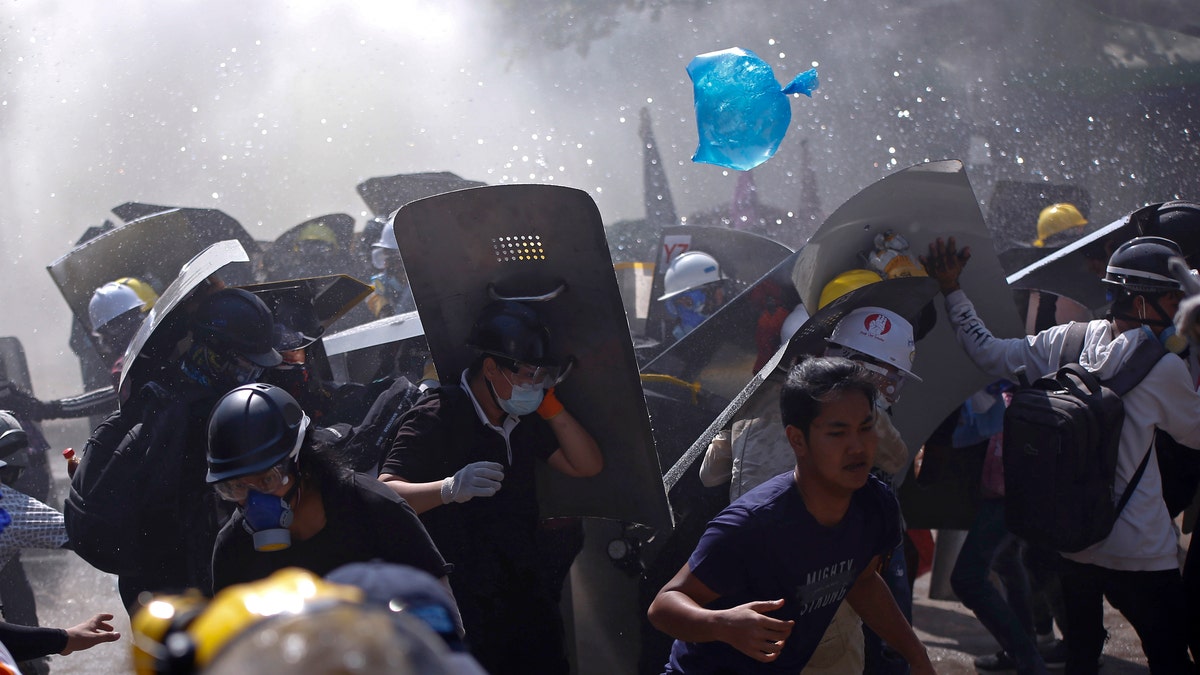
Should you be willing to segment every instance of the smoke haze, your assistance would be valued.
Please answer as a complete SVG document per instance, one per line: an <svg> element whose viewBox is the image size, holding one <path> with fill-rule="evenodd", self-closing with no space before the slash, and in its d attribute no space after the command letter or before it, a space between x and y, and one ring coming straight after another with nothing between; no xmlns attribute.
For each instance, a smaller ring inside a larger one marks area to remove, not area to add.
<svg viewBox="0 0 1200 675"><path fill-rule="evenodd" d="M680 216L728 202L737 178L734 172L690 162L696 135L687 63L697 54L739 45L771 62L781 82L816 64L822 82L813 99L792 99L793 126L776 157L754 172L764 202L793 210L799 205L800 140L808 139L825 213L888 172L930 159L963 158L982 199L990 182L1004 177L1088 184L1099 219L1112 220L1147 199L1163 200L1195 183L1195 116L1177 112L1178 88L1141 99L1065 96L1062 90L1094 83L1085 73L1126 63L1179 73L1184 87L1194 80L1200 40L1133 24L1118 26L1077 3L912 1L874 7L793 0L613 3L614 29L582 49L541 48L537 32L555 24L527 11L555 3L495 0L337 2L112 0L102 3L18 0L5 5L0 43L4 85L0 93L0 243L10 262L0 274L5 321L0 333L21 338L42 397L72 394L79 389L78 367L68 345L70 315L44 267L71 248L86 228L112 217L109 208L130 201L223 210L263 241L310 217L335 212L368 216L354 186L367 177L442 170L489 183L550 181L590 192L607 222L643 216L638 109L648 106ZM1150 114L1161 99L1175 111L1166 121ZM1181 153L1172 144L1191 138L1191 149ZM1150 43L1158 45L1152 54L1132 48ZM1071 45L1057 38L1070 27Z"/></svg>

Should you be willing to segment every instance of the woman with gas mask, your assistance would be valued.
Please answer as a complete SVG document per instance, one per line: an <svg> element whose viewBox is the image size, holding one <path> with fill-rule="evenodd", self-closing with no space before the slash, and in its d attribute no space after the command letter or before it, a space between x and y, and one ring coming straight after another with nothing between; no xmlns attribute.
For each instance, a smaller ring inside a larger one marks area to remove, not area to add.
<svg viewBox="0 0 1200 675"><path fill-rule="evenodd" d="M294 398L280 387L258 383L241 386L224 395L212 410L208 425L207 481L221 498L237 504L236 511L217 536L212 562L214 592L234 584L261 579L284 567L300 567L322 576L345 563L376 560L415 566L446 582L448 566L409 504L373 477L343 468L319 440L314 440L315 427Z"/></svg>

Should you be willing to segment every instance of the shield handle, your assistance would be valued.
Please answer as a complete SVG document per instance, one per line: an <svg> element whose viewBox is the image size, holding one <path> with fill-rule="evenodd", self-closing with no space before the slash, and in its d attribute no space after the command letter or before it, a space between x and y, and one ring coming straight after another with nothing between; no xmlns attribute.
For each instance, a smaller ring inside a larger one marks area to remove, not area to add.
<svg viewBox="0 0 1200 675"><path fill-rule="evenodd" d="M491 299L496 300L504 300L522 302L544 302L555 298L567 291L568 287L566 283L561 281L555 289L545 294L529 296L507 296L498 291L494 283L488 283L488 293Z"/></svg>

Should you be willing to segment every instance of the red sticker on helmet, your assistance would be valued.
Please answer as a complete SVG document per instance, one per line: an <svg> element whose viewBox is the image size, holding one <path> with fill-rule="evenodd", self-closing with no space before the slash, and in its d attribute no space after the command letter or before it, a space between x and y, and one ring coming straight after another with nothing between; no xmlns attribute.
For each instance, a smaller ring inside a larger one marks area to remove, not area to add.
<svg viewBox="0 0 1200 675"><path fill-rule="evenodd" d="M863 327L869 337L880 337L887 334L892 329L892 323L885 315L878 313L868 315L864 320Z"/></svg>

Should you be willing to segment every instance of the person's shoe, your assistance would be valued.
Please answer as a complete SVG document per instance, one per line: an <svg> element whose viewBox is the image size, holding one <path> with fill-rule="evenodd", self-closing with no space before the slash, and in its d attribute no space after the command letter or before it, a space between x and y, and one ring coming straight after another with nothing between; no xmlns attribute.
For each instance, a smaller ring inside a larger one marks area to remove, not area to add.
<svg viewBox="0 0 1200 675"><path fill-rule="evenodd" d="M1065 642L1061 640L1056 640L1051 644L1048 645L1038 644L1038 650L1047 668L1057 670L1065 668L1067 657L1067 652Z"/></svg>
<svg viewBox="0 0 1200 675"><path fill-rule="evenodd" d="M977 671L989 673L1007 672L1016 670L1016 665L1013 660L1005 651L1001 650L994 654L977 657L974 662Z"/></svg>

